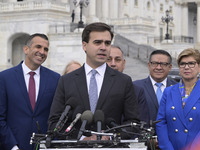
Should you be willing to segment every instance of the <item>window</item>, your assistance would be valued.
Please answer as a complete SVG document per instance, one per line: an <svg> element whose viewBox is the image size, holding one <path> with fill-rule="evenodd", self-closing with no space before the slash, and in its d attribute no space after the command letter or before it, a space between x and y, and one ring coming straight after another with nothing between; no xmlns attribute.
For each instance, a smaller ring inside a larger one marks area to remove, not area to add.
<svg viewBox="0 0 200 150"><path fill-rule="evenodd" d="M138 6L138 0L135 0L134 5L137 6Z"/></svg>
<svg viewBox="0 0 200 150"><path fill-rule="evenodd" d="M160 43L163 39L163 28L160 28Z"/></svg>
<svg viewBox="0 0 200 150"><path fill-rule="evenodd" d="M163 4L160 4L160 12L163 12Z"/></svg>
<svg viewBox="0 0 200 150"><path fill-rule="evenodd" d="M150 10L151 8L150 1L148 1L147 4L147 9Z"/></svg>
<svg viewBox="0 0 200 150"><path fill-rule="evenodd" d="M171 5L169 8L169 12L172 13L173 13L173 7Z"/></svg>
<svg viewBox="0 0 200 150"><path fill-rule="evenodd" d="M169 32L169 38L172 39L172 29L170 29Z"/></svg>
<svg viewBox="0 0 200 150"><path fill-rule="evenodd" d="M19 1L24 1L22 0L16 0Z"/></svg>
<svg viewBox="0 0 200 150"><path fill-rule="evenodd" d="M124 0L124 4L127 4L127 0Z"/></svg>

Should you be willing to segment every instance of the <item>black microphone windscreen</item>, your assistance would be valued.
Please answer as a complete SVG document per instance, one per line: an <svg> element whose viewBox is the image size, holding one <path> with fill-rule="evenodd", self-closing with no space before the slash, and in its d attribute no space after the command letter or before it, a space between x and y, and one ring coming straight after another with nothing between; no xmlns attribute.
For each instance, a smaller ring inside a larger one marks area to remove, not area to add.
<svg viewBox="0 0 200 150"><path fill-rule="evenodd" d="M107 118L106 121L106 125L108 125L108 127L112 128L113 127L117 125L118 124L114 125L116 122L113 118Z"/></svg>
<svg viewBox="0 0 200 150"><path fill-rule="evenodd" d="M90 110L86 110L86 112L85 110L81 116L81 120L83 121L86 120L87 121L87 125L88 124L92 123L93 119L93 114Z"/></svg>
<svg viewBox="0 0 200 150"><path fill-rule="evenodd" d="M94 120L95 124L97 121L104 122L104 114L102 110L96 110L94 114Z"/></svg>
<svg viewBox="0 0 200 150"><path fill-rule="evenodd" d="M72 107L70 108L75 108L78 104L78 102L74 97L70 97L67 101L65 105L65 106L70 105Z"/></svg>

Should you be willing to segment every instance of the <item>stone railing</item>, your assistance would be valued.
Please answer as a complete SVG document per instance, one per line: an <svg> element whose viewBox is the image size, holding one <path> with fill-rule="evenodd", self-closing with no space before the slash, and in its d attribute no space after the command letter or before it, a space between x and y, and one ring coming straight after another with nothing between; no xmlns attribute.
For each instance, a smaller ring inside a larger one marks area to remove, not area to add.
<svg viewBox="0 0 200 150"><path fill-rule="evenodd" d="M124 18L110 19L109 24L118 25L122 25L137 24L142 24L149 25L153 25L153 21L154 20L150 19L143 18L137 17L133 18Z"/></svg>
<svg viewBox="0 0 200 150"><path fill-rule="evenodd" d="M172 37L171 37L168 39L173 41L173 43L194 43L194 41L193 37L185 36L174 36ZM148 44L157 43L161 43L164 39L164 37L148 37L147 42Z"/></svg>
<svg viewBox="0 0 200 150"><path fill-rule="evenodd" d="M4 12L19 11L36 10L41 9L39 10L48 9L69 12L70 10L69 6L68 4L60 3L53 1L55 2L51 1L43 0L41 1L25 1L21 2L7 3L1 3L0 1L0 12Z"/></svg>

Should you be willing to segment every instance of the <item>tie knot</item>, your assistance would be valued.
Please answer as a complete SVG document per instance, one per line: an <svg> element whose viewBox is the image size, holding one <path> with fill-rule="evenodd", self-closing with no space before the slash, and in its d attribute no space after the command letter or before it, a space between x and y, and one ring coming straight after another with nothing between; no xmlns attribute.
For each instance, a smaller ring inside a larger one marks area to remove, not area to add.
<svg viewBox="0 0 200 150"><path fill-rule="evenodd" d="M163 84L161 83L155 83L156 86L160 88Z"/></svg>
<svg viewBox="0 0 200 150"><path fill-rule="evenodd" d="M92 76L95 76L97 72L95 69L91 69L93 70L90 72L92 72Z"/></svg>
<svg viewBox="0 0 200 150"><path fill-rule="evenodd" d="M35 74L35 72L31 72L33 71L29 72L30 76L34 76Z"/></svg>

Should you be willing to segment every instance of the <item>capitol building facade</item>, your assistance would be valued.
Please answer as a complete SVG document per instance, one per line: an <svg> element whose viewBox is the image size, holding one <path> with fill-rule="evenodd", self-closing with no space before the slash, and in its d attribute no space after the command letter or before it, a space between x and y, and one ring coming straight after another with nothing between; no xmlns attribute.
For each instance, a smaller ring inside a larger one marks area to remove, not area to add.
<svg viewBox="0 0 200 150"><path fill-rule="evenodd" d="M85 26L86 25L93 22L105 22L111 26L115 35L114 43L122 47L122 48L128 56L130 51L132 51L133 57L137 57L139 53L146 55L141 51L146 51L142 47L165 49L170 52L175 59L179 53L184 49L189 47L200 48L200 0L84 0L82 11L82 20ZM18 64L25 58L23 51L23 45L28 35L36 33L44 33L49 37L50 45L48 57L44 64L44 65L57 72L62 73L64 68L69 61L76 60L82 63L85 61L85 55L81 43L81 35L83 28L78 28L78 23L80 20L81 9L79 4L80 0L76 0L76 5L74 5L74 0L0 0L0 71L9 68ZM168 23L166 20L166 10L168 10L170 19ZM75 15L74 22L72 22L71 14L74 9ZM166 33L168 33L168 39L166 39Z"/></svg>

